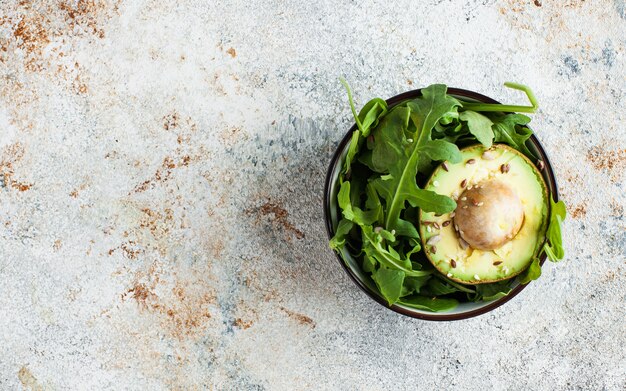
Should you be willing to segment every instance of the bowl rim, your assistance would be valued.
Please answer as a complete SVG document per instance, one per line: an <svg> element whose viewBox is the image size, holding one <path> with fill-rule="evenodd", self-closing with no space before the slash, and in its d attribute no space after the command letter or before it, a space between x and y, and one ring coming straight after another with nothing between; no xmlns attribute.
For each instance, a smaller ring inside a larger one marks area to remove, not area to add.
<svg viewBox="0 0 626 391"><path fill-rule="evenodd" d="M512 289L506 296L492 301L481 307L464 312L456 313L430 313L414 311L394 304L389 306L382 296L370 290L346 264L337 252L333 251L340 264L356 285L372 299L386 308L403 315L414 318L433 321L450 321L467 319L487 313L501 306L519 294L529 284L520 284ZM346 146L350 141L352 133L356 128L356 124L353 124L337 146L329 165L325 179L323 203L325 223L329 241L334 235L331 214L331 186L334 181L333 174ZM559 199L558 187L554 171L547 153L533 131L529 140L540 154L539 160L545 164L544 171L548 178L547 184L548 196L553 198L556 203ZM473 99L480 102L497 104L501 103L494 99L473 91L457 88L447 88L447 94L464 98ZM421 89L414 89L394 96L386 100L388 107L392 107L406 100L421 96ZM540 256L540 266L544 264L546 257L545 253Z"/></svg>

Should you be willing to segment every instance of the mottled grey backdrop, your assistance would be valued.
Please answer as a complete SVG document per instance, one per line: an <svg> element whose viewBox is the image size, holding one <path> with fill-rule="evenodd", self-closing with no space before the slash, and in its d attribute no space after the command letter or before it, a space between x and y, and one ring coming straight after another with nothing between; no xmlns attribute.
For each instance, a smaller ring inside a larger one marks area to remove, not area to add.
<svg viewBox="0 0 626 391"><path fill-rule="evenodd" d="M323 390L435 389L496 390L625 390L626 223L624 219L626 155L626 3L622 0L582 0L266 1L28 1L7 0L0 3L0 390L128 389ZM544 267L544 276L511 302L484 317L452 323L431 323L401 317L372 302L351 283L328 248L321 206L324 175L331 153L351 122L345 94L337 80L342 75L352 84L358 106L374 96L386 97L435 82L478 91L507 102L524 102L523 96L502 87L504 80L526 83L535 90L542 107L531 122L552 158L570 217L565 226L566 261Z"/></svg>

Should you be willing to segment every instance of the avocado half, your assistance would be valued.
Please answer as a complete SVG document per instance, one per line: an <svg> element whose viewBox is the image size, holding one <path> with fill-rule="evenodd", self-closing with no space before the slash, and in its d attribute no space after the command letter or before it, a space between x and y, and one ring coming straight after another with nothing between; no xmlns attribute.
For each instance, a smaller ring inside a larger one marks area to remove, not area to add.
<svg viewBox="0 0 626 391"><path fill-rule="evenodd" d="M479 144L461 149L462 161L456 164L445 162L436 168L424 188L452 198L457 202L457 208L453 212L438 216L429 212L420 212L419 228L423 247L430 262L443 274L455 281L466 284L490 283L511 278L525 270L531 263L539 248L544 241L548 214L548 189L540 173L530 160L518 151L504 144L495 144L488 149Z"/></svg>

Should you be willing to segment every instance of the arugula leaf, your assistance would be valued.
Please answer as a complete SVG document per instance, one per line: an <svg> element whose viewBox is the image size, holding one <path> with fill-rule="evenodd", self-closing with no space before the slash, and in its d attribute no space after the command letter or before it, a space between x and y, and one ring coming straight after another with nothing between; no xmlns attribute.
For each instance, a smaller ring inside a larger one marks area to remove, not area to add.
<svg viewBox="0 0 626 391"><path fill-rule="evenodd" d="M426 276L418 277L411 276L413 277L405 277L402 291L401 296L402 297L410 295L414 293L419 293L423 286L431 279L430 275Z"/></svg>
<svg viewBox="0 0 626 391"><path fill-rule="evenodd" d="M342 182L338 196L338 203L342 211L343 217L348 220L360 225L369 225L373 223L377 220L381 210L374 209L366 211L361 210L359 207L352 205L350 194L350 181Z"/></svg>
<svg viewBox="0 0 626 391"><path fill-rule="evenodd" d="M467 123L468 128L472 135L474 135L481 144L487 148L491 147L494 139L494 133L492 129L492 121L487 117L474 111L467 110L459 113L459 118Z"/></svg>
<svg viewBox="0 0 626 391"><path fill-rule="evenodd" d="M431 160L442 161L446 160L452 163L458 163L462 160L462 156L458 147L458 146L452 143L445 140L432 140L419 149L428 156Z"/></svg>
<svg viewBox="0 0 626 391"><path fill-rule="evenodd" d="M361 142L360 132L357 128L357 130L353 131L349 147L345 159L342 173L346 174L350 172L351 165L354 160L358 150L359 150Z"/></svg>
<svg viewBox="0 0 626 391"><path fill-rule="evenodd" d="M352 228L354 224L350 221L346 219L343 219L339 221L335 234L331 240L329 244L332 249L337 250L341 250L345 244L347 234L349 233Z"/></svg>
<svg viewBox="0 0 626 391"><path fill-rule="evenodd" d="M521 284L526 284L534 280L538 279L541 275L542 271L541 272L541 267L539 257L534 257L532 262L528 268L520 275L520 280L519 280Z"/></svg>
<svg viewBox="0 0 626 391"><path fill-rule="evenodd" d="M566 217L566 208L563 201L556 202L556 204L552 198L550 199L551 209L549 224L546 233L547 241L543 248L550 261L557 262L561 260L564 256L564 249L562 243L561 224Z"/></svg>
<svg viewBox="0 0 626 391"><path fill-rule="evenodd" d="M495 282L493 283L476 285L475 287L477 295L473 301L481 300L484 301L490 301L498 299L507 295L511 291L510 282L508 279L503 281Z"/></svg>
<svg viewBox="0 0 626 391"><path fill-rule="evenodd" d="M504 115L494 115L491 119L493 122L492 128L495 142L503 142L520 151L529 157L535 157L526 146L526 140L532 135L532 131L528 128L524 126L530 122L530 118L521 114L508 114Z"/></svg>
<svg viewBox="0 0 626 391"><path fill-rule="evenodd" d="M394 304L399 298L401 294L405 277L405 273L399 270L384 268L386 267L381 267L372 273L372 278L376 283L380 292L390 305Z"/></svg>
<svg viewBox="0 0 626 391"><path fill-rule="evenodd" d="M484 103L478 102L464 102L463 105L466 109L475 111L488 112L519 112L532 113L536 112L538 105L537 100L529 87L518 83L506 82L504 84L506 87L518 90L523 91L526 95L532 106L509 105Z"/></svg>
<svg viewBox="0 0 626 391"><path fill-rule="evenodd" d="M372 134L375 141L372 153L372 166L375 172L389 172L392 166L405 157L405 149L408 143L404 130L408 127L410 110L405 107L396 107L389 112L381 121Z"/></svg>
<svg viewBox="0 0 626 391"><path fill-rule="evenodd" d="M370 135L370 129L374 128L377 124L380 118L387 113L387 103L383 100L379 98L374 98L367 103L361 110L358 116L361 123L361 132L364 138Z"/></svg>
<svg viewBox="0 0 626 391"><path fill-rule="evenodd" d="M431 298L423 296L417 295L406 297L399 299L398 303L405 306L417 309L438 312L446 311L454 309L458 305L458 301L454 299L448 298Z"/></svg>
<svg viewBox="0 0 626 391"><path fill-rule="evenodd" d="M433 85L422 90L422 97L407 102L407 106L410 110L403 110L397 109L398 117L388 125L383 118L377 129L377 134L386 134L387 139L378 139L376 144L388 144L384 147L380 147L385 153L380 152L381 159L376 158L376 149L374 150L373 161L375 166L387 165L388 159L393 161L388 167L390 176L386 180L376 179L374 184L378 192L386 201L386 209L385 226L387 230L398 229L401 211L406 207L406 200L413 206L429 212L444 213L450 212L456 208L456 203L448 197L439 195L431 191L420 189L416 183L418 164L423 161L429 163L427 154L421 152L424 147L433 142L431 138L432 128L444 116L455 111L460 102L446 94L447 89L446 85ZM404 141L404 129L409 126L405 121L407 113L416 127L414 139L404 148L397 144Z"/></svg>
<svg viewBox="0 0 626 391"><path fill-rule="evenodd" d="M382 265L390 269L394 269L402 271L408 276L425 276L433 273L430 271L413 270L412 265L409 259L401 259L392 247L384 248L382 244L382 239L381 235L374 232L371 226L362 226L363 244L363 250L370 258L374 259Z"/></svg>

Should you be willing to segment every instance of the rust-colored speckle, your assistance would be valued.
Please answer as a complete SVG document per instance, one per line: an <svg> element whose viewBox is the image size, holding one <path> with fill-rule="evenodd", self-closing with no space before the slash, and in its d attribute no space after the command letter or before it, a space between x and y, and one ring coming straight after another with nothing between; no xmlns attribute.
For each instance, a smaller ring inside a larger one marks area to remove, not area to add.
<svg viewBox="0 0 626 391"><path fill-rule="evenodd" d="M243 330L245 330L251 327L253 323L252 321L247 321L243 320L240 318L236 318L233 323L233 326L239 328Z"/></svg>
<svg viewBox="0 0 626 391"><path fill-rule="evenodd" d="M303 239L305 236L304 232L298 229L288 220L289 214L280 204L274 203L270 201L266 201L259 209L259 213L263 216L270 216L272 223L278 225L288 232L293 234L297 239Z"/></svg>
<svg viewBox="0 0 626 391"><path fill-rule="evenodd" d="M538 0L534 0L534 2L535 6L540 7L542 6L541 2Z"/></svg>
<svg viewBox="0 0 626 391"><path fill-rule="evenodd" d="M227 53L233 58L235 58L237 54L236 55L236 50L232 47L227 50L226 49L226 53Z"/></svg>
<svg viewBox="0 0 626 391"><path fill-rule="evenodd" d="M23 192L31 189L34 184L20 181L14 179L15 169L15 165L24 157L24 147L19 143L14 143L4 148L0 157L0 178L2 181L0 185Z"/></svg>
<svg viewBox="0 0 626 391"><path fill-rule="evenodd" d="M154 187L157 182L165 182L171 179L174 170L177 166L173 158L169 157L165 157L160 167L156 171L152 178L145 180L141 184L137 185L131 193L140 193L150 189ZM185 166L189 165L191 158L187 155L183 157L178 165Z"/></svg>
<svg viewBox="0 0 626 391"><path fill-rule="evenodd" d="M587 205L587 204L583 202L583 203L579 204L574 207L568 207L570 215L575 219L582 218L586 215L587 211L586 209Z"/></svg>
<svg viewBox="0 0 626 391"><path fill-rule="evenodd" d="M179 119L180 121L179 114L175 111L163 117L163 128L166 130L171 130L178 127L179 125Z"/></svg>
<svg viewBox="0 0 626 391"><path fill-rule="evenodd" d="M129 297L136 301L140 309L158 315L161 319L161 323L171 337L181 340L198 334L212 317L210 307L216 303L215 290L202 281L175 281L169 291L163 288L172 283L160 277L163 271L154 263L146 272L138 272L136 276L135 281L129 289L120 296L123 302ZM162 287L160 296L155 293L158 286Z"/></svg>
<svg viewBox="0 0 626 391"><path fill-rule="evenodd" d="M58 251L62 246L62 241L59 239L55 240L55 241L53 245L53 249L56 251Z"/></svg>
<svg viewBox="0 0 626 391"><path fill-rule="evenodd" d="M587 159L596 170L606 172L611 180L611 181L616 182L622 177L626 169L626 149L618 150L606 150L599 146L596 146L589 149L586 156Z"/></svg>
<svg viewBox="0 0 626 391"><path fill-rule="evenodd" d="M297 321L299 324L313 328L315 328L316 324L313 319L307 316L290 310L282 306L279 308L286 313L289 317Z"/></svg>

